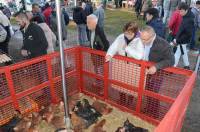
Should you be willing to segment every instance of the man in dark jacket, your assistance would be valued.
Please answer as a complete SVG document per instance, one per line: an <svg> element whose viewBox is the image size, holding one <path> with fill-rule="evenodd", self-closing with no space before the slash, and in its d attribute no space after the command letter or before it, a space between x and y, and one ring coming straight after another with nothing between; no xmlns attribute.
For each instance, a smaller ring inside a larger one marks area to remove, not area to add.
<svg viewBox="0 0 200 132"><path fill-rule="evenodd" d="M36 57L47 54L47 51L48 43L46 39L45 35L43 31L37 24L31 23L30 23L26 14L24 13L20 13L16 15L16 20L19 24L21 29L24 30L23 39L23 46L21 52L21 54L25 57L33 58Z"/></svg>
<svg viewBox="0 0 200 132"><path fill-rule="evenodd" d="M159 17L159 13L157 9L155 8L149 8L146 12L146 17L147 23L145 23L149 26L153 27L154 31L155 29L156 35L157 35L163 38L164 38L164 33L165 35L164 30L165 32L165 27L162 21Z"/></svg>
<svg viewBox="0 0 200 132"><path fill-rule="evenodd" d="M140 37L144 45L145 50L144 53L144 60L154 62L154 63L151 67L145 71L147 71L147 75L145 89L152 92L157 93L158 93L162 85L163 80L164 76L163 72L161 70L163 69L174 65L174 55L171 47L167 41L163 39L156 35L154 30L152 27L148 26L145 26L141 31ZM150 116L155 117L153 118L159 119L159 111L160 103L157 98L149 97L147 95L147 102L145 110L146 110L145 113Z"/></svg>
<svg viewBox="0 0 200 132"><path fill-rule="evenodd" d="M97 23L98 23L98 18L94 15L92 14L88 16L87 19L87 25L89 29L89 31L90 29L92 33L91 34L91 40L90 45L92 49L100 50L105 51L107 51L109 47L109 43L104 33L102 28L99 27Z"/></svg>
<svg viewBox="0 0 200 132"><path fill-rule="evenodd" d="M107 51L109 47L109 43L104 33L103 29L100 28L97 23L98 23L98 18L93 14L92 14L87 17L87 25L89 30L91 30L91 37L90 46L91 48L96 50ZM103 70L104 58L103 56L99 56L99 55L92 54L91 58L94 66L94 70L96 73L97 74L101 75L103 74ZM96 88L98 93L103 94L103 90L102 85L103 87L103 83L102 81L97 79L95 83L94 84L94 88Z"/></svg>
<svg viewBox="0 0 200 132"><path fill-rule="evenodd" d="M193 26L194 26L194 15L189 8L189 6L185 3L180 3L180 4L178 8L180 11L180 13L183 18L182 17L182 22L180 26L179 31L177 33L176 37L174 41L174 44L177 45L177 49L175 53L175 66L177 66L181 55L182 55L184 64L184 68L189 69L190 69L189 64L188 56L186 46L191 42Z"/></svg>
<svg viewBox="0 0 200 132"><path fill-rule="evenodd" d="M84 11L81 6L80 4L79 7L75 7L73 13L73 19L74 21L77 25L78 34L79 44L82 46L87 46L88 38L87 40L86 25L86 15Z"/></svg>

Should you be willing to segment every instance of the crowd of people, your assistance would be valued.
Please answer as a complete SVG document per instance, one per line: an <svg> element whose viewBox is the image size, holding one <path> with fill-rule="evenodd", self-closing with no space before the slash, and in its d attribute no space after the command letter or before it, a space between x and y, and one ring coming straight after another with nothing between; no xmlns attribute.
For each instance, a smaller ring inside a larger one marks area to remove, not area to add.
<svg viewBox="0 0 200 132"><path fill-rule="evenodd" d="M183 0L135 0L135 11L137 16L143 15L146 21L147 26L152 28L155 33L154 39L158 37L168 41L173 49L175 60L173 66L178 66L179 60L182 55L185 69L190 69L190 66L187 47L192 50L196 50L196 45L195 43L197 30L200 26L200 1L196 2L195 6L191 7L185 2L180 2ZM82 46L90 47L99 50L107 51L106 61L108 61L116 54L118 54L139 59L148 60L144 52L150 52L152 45L150 45L146 50L142 38L142 30L138 28L138 24L135 22L127 22L123 30L124 32L118 36L111 46L104 31L105 2L102 2L96 5L96 10L94 10L91 1L78 1L78 6L73 9L73 20L76 24L78 36L78 43ZM50 3L46 3L44 7L40 7L37 3L32 5L32 11L22 11L15 14L16 20L20 26L20 29L23 35L23 45L21 53L24 57L31 58L54 52L54 48L58 45L58 37L55 4L54 2ZM8 53L8 46L9 40L12 34L11 31L10 16L11 16L6 8L1 8L0 13L0 24L1 34L3 34L0 38L0 49L7 53ZM65 5L61 7L61 14L62 36L64 42L67 38L67 29L66 27L69 23L70 19L67 10L67 2Z"/></svg>

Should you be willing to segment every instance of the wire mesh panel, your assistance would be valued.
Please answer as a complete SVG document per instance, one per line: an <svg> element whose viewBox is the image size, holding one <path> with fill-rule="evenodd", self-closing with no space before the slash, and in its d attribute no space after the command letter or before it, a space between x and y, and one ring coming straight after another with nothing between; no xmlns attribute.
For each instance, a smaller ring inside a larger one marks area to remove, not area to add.
<svg viewBox="0 0 200 132"><path fill-rule="evenodd" d="M35 103L36 106L35 107L45 106L51 103L51 99L50 88L48 87L46 87L37 91L33 92L29 95L28 96L27 98L30 100L28 101L33 103L32 105L34 106Z"/></svg>
<svg viewBox="0 0 200 132"><path fill-rule="evenodd" d="M11 71L13 81L15 89L15 92L18 93L33 87L45 82L48 80L48 76L47 71L46 61L42 61L37 63L31 64L29 65L15 70Z"/></svg>
<svg viewBox="0 0 200 132"><path fill-rule="evenodd" d="M104 95L104 84L103 80L98 79L90 77L91 76L84 75L83 77L83 81L84 91L90 92L101 97Z"/></svg>
<svg viewBox="0 0 200 132"><path fill-rule="evenodd" d="M22 114L25 113L34 111L38 111L39 107L37 103L32 99L28 96L26 96L21 98L17 101L19 101L19 105L20 111ZM43 101L42 99L41 101Z"/></svg>
<svg viewBox="0 0 200 132"><path fill-rule="evenodd" d="M112 84L112 86L111 84L108 90L108 99L114 102L131 110L135 111L136 107L137 101L138 96L137 93L129 90L127 90L122 87L115 85Z"/></svg>
<svg viewBox="0 0 200 132"><path fill-rule="evenodd" d="M95 74L100 75L102 76L104 71L103 67L104 61L105 61L104 56L99 55L95 54L93 54L86 52L82 52L83 60L82 59L83 63L83 70L88 72L95 73Z"/></svg>
<svg viewBox="0 0 200 132"><path fill-rule="evenodd" d="M142 103L142 108L141 113L146 115L147 116L154 118L152 119L162 120L166 113L167 113L171 106L171 104L161 101L158 99L151 97L147 96L143 96Z"/></svg>
<svg viewBox="0 0 200 132"><path fill-rule="evenodd" d="M109 77L110 79L114 80L119 81L132 86L137 87L139 86L140 74L140 65L132 63L133 62L128 62L124 60L114 59L112 59L111 63L110 61L110 65L109 72L110 70Z"/></svg>
<svg viewBox="0 0 200 132"><path fill-rule="evenodd" d="M183 75L173 73L162 70L160 72L159 70L156 74L150 75L148 75L146 80L145 89L163 95L170 97L175 98L179 95L180 92L183 88L185 84L188 79L188 77Z"/></svg>
<svg viewBox="0 0 200 132"><path fill-rule="evenodd" d="M76 68L75 62L77 58L76 56L76 52L68 51L70 52L65 52L65 71L66 73L70 71L75 70ZM52 67L53 77L56 77L61 76L61 69L60 56L56 56L58 57L53 57L51 60Z"/></svg>
<svg viewBox="0 0 200 132"><path fill-rule="evenodd" d="M0 100L10 96L10 91L9 93L7 82L5 76L5 74L4 73L0 73Z"/></svg>
<svg viewBox="0 0 200 132"><path fill-rule="evenodd" d="M8 104L1 106L0 107L0 125L2 125L6 123L14 116L14 112L15 110L12 104L13 103L8 103Z"/></svg>
<svg viewBox="0 0 200 132"><path fill-rule="evenodd" d="M78 80L79 82L77 75L73 75L69 77L66 77L66 81L67 93L68 95L73 93L77 93L78 91ZM62 83L61 80L58 81L54 83L54 84L56 92L56 94L61 100L63 97Z"/></svg>

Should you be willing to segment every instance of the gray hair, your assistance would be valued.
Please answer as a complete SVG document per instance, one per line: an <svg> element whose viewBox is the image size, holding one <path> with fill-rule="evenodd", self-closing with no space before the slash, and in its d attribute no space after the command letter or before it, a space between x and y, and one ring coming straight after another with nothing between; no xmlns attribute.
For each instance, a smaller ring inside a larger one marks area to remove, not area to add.
<svg viewBox="0 0 200 132"><path fill-rule="evenodd" d="M92 14L91 13L88 17L87 15L87 19L91 19L97 23L98 21L98 19L96 15Z"/></svg>
<svg viewBox="0 0 200 132"><path fill-rule="evenodd" d="M143 26L145 27L141 28L140 32L145 32L149 33L153 36L157 35L156 34L154 29L150 26Z"/></svg>

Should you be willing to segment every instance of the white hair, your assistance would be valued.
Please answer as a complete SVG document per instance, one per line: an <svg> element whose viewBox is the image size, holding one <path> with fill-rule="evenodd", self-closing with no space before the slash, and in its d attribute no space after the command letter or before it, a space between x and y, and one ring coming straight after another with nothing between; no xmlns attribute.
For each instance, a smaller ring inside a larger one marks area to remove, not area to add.
<svg viewBox="0 0 200 132"><path fill-rule="evenodd" d="M157 35L156 34L154 29L150 26L144 26L146 27L141 28L140 32L147 32L153 36Z"/></svg>
<svg viewBox="0 0 200 132"><path fill-rule="evenodd" d="M98 21L98 19L96 15L92 14L91 13L88 17L87 15L87 19L91 19L96 22Z"/></svg>

